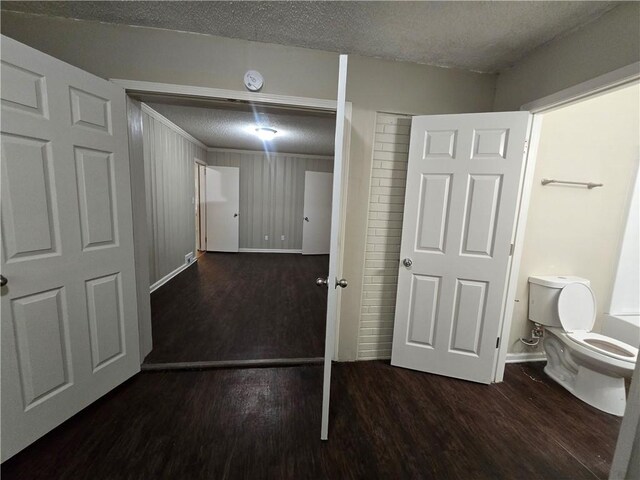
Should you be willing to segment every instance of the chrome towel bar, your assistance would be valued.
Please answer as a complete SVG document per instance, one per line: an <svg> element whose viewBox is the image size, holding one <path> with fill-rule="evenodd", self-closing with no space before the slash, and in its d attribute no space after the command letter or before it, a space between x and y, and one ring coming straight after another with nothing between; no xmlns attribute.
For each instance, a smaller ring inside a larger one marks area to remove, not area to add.
<svg viewBox="0 0 640 480"><path fill-rule="evenodd" d="M542 185L554 184L555 183L559 184L578 185L586 186L589 190L597 187L602 187L603 185L602 183L586 182L564 181L563 180L549 179L544 178L541 182Z"/></svg>

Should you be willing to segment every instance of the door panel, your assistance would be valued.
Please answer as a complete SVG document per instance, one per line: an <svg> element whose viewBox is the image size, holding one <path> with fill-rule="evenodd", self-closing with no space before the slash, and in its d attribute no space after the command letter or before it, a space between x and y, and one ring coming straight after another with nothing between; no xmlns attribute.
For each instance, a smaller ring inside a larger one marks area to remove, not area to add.
<svg viewBox="0 0 640 480"><path fill-rule="evenodd" d="M411 307L407 342L410 343L433 347L436 321L436 316L438 309L440 286L441 278L424 275L414 275L412 279L412 283L410 296L411 300Z"/></svg>
<svg viewBox="0 0 640 480"><path fill-rule="evenodd" d="M56 194L52 180L51 149L47 142L39 139L2 134L2 175L5 180L2 191L3 219L7 228L4 234L4 245L6 258L8 262L32 259L36 256L59 254L59 225L53 211L53 205ZM23 185L30 185L32 189L25 189ZM27 217L29 222L21 221Z"/></svg>
<svg viewBox="0 0 640 480"><path fill-rule="evenodd" d="M413 117L412 124L400 258L412 260L400 267L398 282L392 356L393 365L487 383L491 382L498 331L500 324L516 209L530 119L528 112L493 113Z"/></svg>
<svg viewBox="0 0 640 480"><path fill-rule="evenodd" d="M71 370L68 336L68 317L66 313L66 303L62 289L55 289L13 300L12 305L20 370L19 374L22 381L25 409L29 409L46 395L54 394L58 390L70 385Z"/></svg>
<svg viewBox="0 0 640 480"><path fill-rule="evenodd" d="M331 207L333 184L333 173L307 171L305 174L305 188L304 195L302 249L302 254L329 254L330 246L331 212Z"/></svg>
<svg viewBox="0 0 640 480"><path fill-rule="evenodd" d="M345 132L348 133L351 127L346 118L346 91L348 56L340 54L339 61L338 92L337 101L333 179L331 209L330 244L329 273L327 279L328 294L327 299L327 313L323 381L322 413L321 422L321 439L328 440L331 376L331 369L336 339L336 323L338 311L338 295L336 282L342 274L341 270L342 246L340 242L343 187L342 183L343 175L343 161L348 144L345 139Z"/></svg>
<svg viewBox="0 0 640 480"><path fill-rule="evenodd" d="M112 168L113 158L111 153L75 147L74 148L80 208L80 217L82 229L83 249L88 249L113 245L117 243L115 228L118 222L114 215L115 194L113 191Z"/></svg>
<svg viewBox="0 0 640 480"><path fill-rule="evenodd" d="M206 167L206 200L207 230L206 247L207 251L232 252L238 252L239 246L239 167Z"/></svg>
<svg viewBox="0 0 640 480"><path fill-rule="evenodd" d="M124 91L119 87L12 40L2 36L2 122L1 126L2 186L2 274L8 278L8 285L1 290L2 382L2 461L8 458L140 370L133 244L131 195Z"/></svg>
<svg viewBox="0 0 640 480"><path fill-rule="evenodd" d="M108 362L116 359L124 353L124 347L122 342L123 336L121 292L120 277L117 273L86 281L86 287L91 345L92 362L94 371L100 369Z"/></svg>
<svg viewBox="0 0 640 480"><path fill-rule="evenodd" d="M422 199L419 232L416 249L435 251L444 253L444 246L445 234L447 230L448 212L448 208L450 193L451 175L423 175L422 178L420 196Z"/></svg>

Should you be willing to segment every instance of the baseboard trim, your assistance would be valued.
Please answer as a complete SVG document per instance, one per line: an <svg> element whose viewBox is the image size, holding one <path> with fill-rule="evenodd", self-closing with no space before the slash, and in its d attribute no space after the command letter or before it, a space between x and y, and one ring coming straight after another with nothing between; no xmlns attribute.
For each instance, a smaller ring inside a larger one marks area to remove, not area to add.
<svg viewBox="0 0 640 480"><path fill-rule="evenodd" d="M314 364L324 364L324 357L310 357L308 358L287 358L267 359L245 360L211 361L181 362L157 363L141 364L141 371L188 370L221 369L244 368L256 368L285 367Z"/></svg>
<svg viewBox="0 0 640 480"><path fill-rule="evenodd" d="M508 353L506 357L505 363L518 363L540 361L546 361L546 356L544 352L532 352L530 353Z"/></svg>
<svg viewBox="0 0 640 480"><path fill-rule="evenodd" d="M197 258L193 258L195 260L190 263L182 265L159 280L150 286L150 293L152 293L160 287L176 276L190 266L197 262Z"/></svg>
<svg viewBox="0 0 640 480"><path fill-rule="evenodd" d="M238 252L241 253L294 253L301 254L303 250L299 249L263 249L243 248L239 248Z"/></svg>

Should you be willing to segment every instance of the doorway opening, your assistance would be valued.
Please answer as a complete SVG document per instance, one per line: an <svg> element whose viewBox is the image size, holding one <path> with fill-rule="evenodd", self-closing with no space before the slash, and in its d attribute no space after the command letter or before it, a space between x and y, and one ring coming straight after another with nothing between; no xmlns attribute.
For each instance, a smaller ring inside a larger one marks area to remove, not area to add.
<svg viewBox="0 0 640 480"><path fill-rule="evenodd" d="M171 276L151 293L153 348L142 366L148 369L226 364L230 362L323 362L328 289L316 286L316 279L328 277L332 206L335 112L301 107L268 106L235 101L189 98L167 95L136 94L131 96L141 103L149 238L150 284ZM261 138L261 128L273 129L274 139ZM189 263L190 248L198 262ZM185 231L191 231L190 239L182 241Z"/></svg>

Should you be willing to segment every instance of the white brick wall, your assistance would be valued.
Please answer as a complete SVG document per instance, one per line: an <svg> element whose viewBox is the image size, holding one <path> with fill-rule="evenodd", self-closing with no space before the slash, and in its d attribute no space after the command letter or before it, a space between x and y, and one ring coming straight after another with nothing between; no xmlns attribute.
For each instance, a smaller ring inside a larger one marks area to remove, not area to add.
<svg viewBox="0 0 640 480"><path fill-rule="evenodd" d="M400 245L411 118L407 116L377 113L368 215L368 225L366 247L364 258L365 265L361 303L357 358L361 360L390 358L396 295Z"/></svg>

